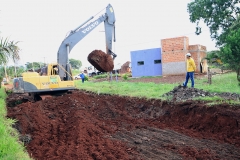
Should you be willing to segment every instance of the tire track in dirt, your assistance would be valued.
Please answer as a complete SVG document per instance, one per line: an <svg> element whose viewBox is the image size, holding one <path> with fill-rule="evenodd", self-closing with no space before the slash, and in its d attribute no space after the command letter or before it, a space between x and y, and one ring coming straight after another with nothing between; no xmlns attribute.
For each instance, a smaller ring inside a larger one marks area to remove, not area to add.
<svg viewBox="0 0 240 160"><path fill-rule="evenodd" d="M139 152L145 159L151 159L155 160L164 159L181 159L188 158L195 159L193 158L200 159L225 159L226 157L229 159L240 159L240 149L232 145L225 143L219 143L212 140L203 139L199 139L187 136L179 133L172 130L165 129L161 129L146 127L148 128L144 128L138 129L132 131L118 132L112 138L120 139L127 142L131 146L136 147Z"/></svg>
<svg viewBox="0 0 240 160"><path fill-rule="evenodd" d="M14 101L14 95L9 95L7 100L8 118L18 119L17 128L22 136L28 135L32 138L25 143L28 153L35 159L97 159L101 160L110 159L205 159L240 159L240 126L235 122L239 122L240 112L239 106L231 106L228 104L223 104L209 107L202 102L196 101L176 102L170 102L152 99L139 98L102 94L99 95L94 93L77 90L72 93L57 97L46 99L35 103L27 102L20 104ZM20 97L17 96L15 100L20 101Z"/></svg>

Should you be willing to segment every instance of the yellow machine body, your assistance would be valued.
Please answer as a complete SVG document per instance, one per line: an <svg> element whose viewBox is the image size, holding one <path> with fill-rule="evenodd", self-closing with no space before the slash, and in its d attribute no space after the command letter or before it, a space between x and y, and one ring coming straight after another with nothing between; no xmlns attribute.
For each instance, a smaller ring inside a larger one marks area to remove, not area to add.
<svg viewBox="0 0 240 160"><path fill-rule="evenodd" d="M57 70L54 68L57 68L57 64L49 64L45 69L45 71L43 70L38 73L39 72L26 72L22 73L22 77L16 78L14 80L14 88L13 92L18 93L37 93L42 92L61 91L65 91L73 89L76 89L73 79L71 80L61 80L60 76L57 74ZM72 73L67 73L70 74L72 77Z"/></svg>

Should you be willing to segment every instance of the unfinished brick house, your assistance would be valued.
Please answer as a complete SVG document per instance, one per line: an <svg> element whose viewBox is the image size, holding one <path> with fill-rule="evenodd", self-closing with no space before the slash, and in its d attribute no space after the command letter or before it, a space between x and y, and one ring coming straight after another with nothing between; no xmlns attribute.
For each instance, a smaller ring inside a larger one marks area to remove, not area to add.
<svg viewBox="0 0 240 160"><path fill-rule="evenodd" d="M149 49L136 51L131 51L131 55L132 75L133 77L148 76L174 75L181 74L186 74L186 59L185 55L189 52L194 60L196 64L197 69L196 73L203 73L207 72L207 61L203 60L206 55L207 50L205 46L197 44L198 45L189 45L189 38L185 36L181 37L171 38L166 39L162 39L160 44L160 48Z"/></svg>
<svg viewBox="0 0 240 160"><path fill-rule="evenodd" d="M185 56L187 52L191 53L192 57L196 63L197 71L195 71L199 73L203 73L207 72L207 64L206 60L203 60L206 55L207 50L205 46L197 44L195 45L189 45L189 38L185 36L181 37L171 38L161 40L162 56L162 74L165 75L182 74L186 73L186 58Z"/></svg>

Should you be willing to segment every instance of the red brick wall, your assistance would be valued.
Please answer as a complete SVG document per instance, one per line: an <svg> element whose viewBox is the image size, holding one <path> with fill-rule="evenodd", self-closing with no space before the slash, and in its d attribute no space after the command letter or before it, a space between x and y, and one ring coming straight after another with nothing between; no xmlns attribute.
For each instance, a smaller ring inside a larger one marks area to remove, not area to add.
<svg viewBox="0 0 240 160"><path fill-rule="evenodd" d="M202 59L206 56L206 47L201 45L189 45L189 38L185 36L181 37L179 37L164 39L161 40L162 56L162 63L165 64L172 62L185 62L186 58L185 56L187 52L191 53L192 57L194 60L196 64L197 70L197 72L200 72L200 63Z"/></svg>
<svg viewBox="0 0 240 160"><path fill-rule="evenodd" d="M186 51L185 52L183 51L173 51L172 53L168 52L163 52L162 55L162 63L174 62L185 61L185 57Z"/></svg>
<svg viewBox="0 0 240 160"><path fill-rule="evenodd" d="M182 36L184 37L180 37L164 39L161 40L162 56L162 63L174 62L185 61L185 55L188 51L189 44L189 40L188 37Z"/></svg>

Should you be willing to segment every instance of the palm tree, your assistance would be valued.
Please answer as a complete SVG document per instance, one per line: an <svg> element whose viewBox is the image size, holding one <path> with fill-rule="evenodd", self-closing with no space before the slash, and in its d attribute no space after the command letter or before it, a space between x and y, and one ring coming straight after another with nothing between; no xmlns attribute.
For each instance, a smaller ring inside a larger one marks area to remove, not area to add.
<svg viewBox="0 0 240 160"><path fill-rule="evenodd" d="M4 65L5 67L5 76L7 80L8 78L6 70L6 65L8 62L10 57L14 62L14 65L16 61L20 59L19 54L20 49L17 45L18 42L10 41L6 38L6 39L1 38L0 41L0 65ZM16 72L16 66L15 68L15 74Z"/></svg>
<svg viewBox="0 0 240 160"><path fill-rule="evenodd" d="M10 41L9 45L8 46L9 49L11 54L10 55L14 63L15 72L15 76L17 76L16 65L16 63L20 58L19 54L20 50L20 49L17 45L19 42Z"/></svg>
<svg viewBox="0 0 240 160"><path fill-rule="evenodd" d="M0 65L2 65L8 62L9 53L8 44L9 43L7 38L5 39L1 38L0 41Z"/></svg>

